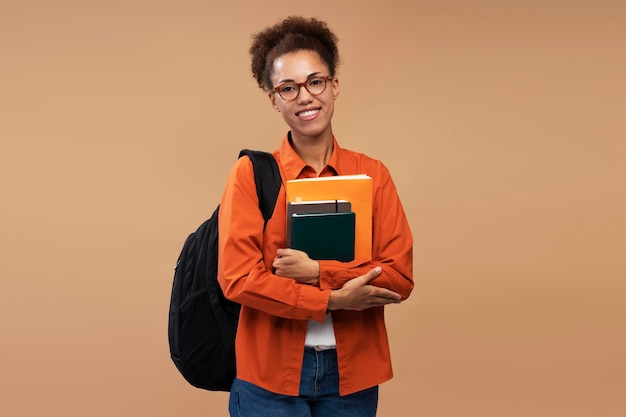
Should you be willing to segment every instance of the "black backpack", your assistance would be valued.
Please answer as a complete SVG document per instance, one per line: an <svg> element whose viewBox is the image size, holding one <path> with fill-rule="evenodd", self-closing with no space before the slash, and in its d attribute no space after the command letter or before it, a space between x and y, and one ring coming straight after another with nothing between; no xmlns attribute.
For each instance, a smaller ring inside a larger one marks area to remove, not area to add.
<svg viewBox="0 0 626 417"><path fill-rule="evenodd" d="M168 333L171 358L183 377L192 385L198 388L216 391L229 391L236 374L235 357L235 339L239 317L240 305L225 298L217 280L218 248L218 206L211 217L186 239L176 264L169 312ZM270 153L243 149L238 156L248 155L253 165L259 205L266 223L271 218L281 185L280 174L275 160Z"/></svg>

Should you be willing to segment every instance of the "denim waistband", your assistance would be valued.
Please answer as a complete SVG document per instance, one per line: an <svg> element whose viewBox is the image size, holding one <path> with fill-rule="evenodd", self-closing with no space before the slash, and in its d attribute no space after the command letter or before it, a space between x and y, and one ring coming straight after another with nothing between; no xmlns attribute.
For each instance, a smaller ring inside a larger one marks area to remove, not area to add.
<svg viewBox="0 0 626 417"><path fill-rule="evenodd" d="M305 350L306 349L314 350L318 352L330 350L336 350L336 346L305 346Z"/></svg>

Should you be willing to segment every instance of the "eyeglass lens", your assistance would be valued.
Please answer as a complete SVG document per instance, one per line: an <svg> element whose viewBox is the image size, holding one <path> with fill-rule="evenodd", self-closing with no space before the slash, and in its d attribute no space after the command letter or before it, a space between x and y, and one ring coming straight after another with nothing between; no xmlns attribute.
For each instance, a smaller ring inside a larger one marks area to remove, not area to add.
<svg viewBox="0 0 626 417"><path fill-rule="evenodd" d="M303 83L297 83L293 82L282 84L284 85L279 86L278 91L279 95L284 99L288 101L296 99L299 95L301 86L304 86L308 92L312 95L319 95L325 90L326 86L326 77L316 77L310 79Z"/></svg>

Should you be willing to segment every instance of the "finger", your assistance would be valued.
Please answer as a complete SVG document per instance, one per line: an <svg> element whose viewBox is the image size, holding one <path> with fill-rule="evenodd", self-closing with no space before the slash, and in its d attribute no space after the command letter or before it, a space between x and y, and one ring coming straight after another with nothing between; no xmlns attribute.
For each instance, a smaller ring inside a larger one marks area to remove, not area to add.
<svg viewBox="0 0 626 417"><path fill-rule="evenodd" d="M279 259L280 258L276 257L273 262L272 265L274 268L278 268L280 265Z"/></svg>
<svg viewBox="0 0 626 417"><path fill-rule="evenodd" d="M377 300L377 306L383 306L393 304L399 304L402 302L399 300L394 300L386 298L382 298Z"/></svg>
<svg viewBox="0 0 626 417"><path fill-rule="evenodd" d="M400 302L402 299L401 295L389 290L385 290L385 291L378 294L377 293L377 297L388 300L390 300L390 302Z"/></svg>
<svg viewBox="0 0 626 417"><path fill-rule="evenodd" d="M389 298L397 300L401 300L402 296L394 291L384 288L377 288L378 292L381 297Z"/></svg>
<svg viewBox="0 0 626 417"><path fill-rule="evenodd" d="M284 258L285 257L276 256L273 261L272 265L274 268L283 267L289 264L288 259Z"/></svg>
<svg viewBox="0 0 626 417"><path fill-rule="evenodd" d="M289 255L289 253L291 249L285 248L278 248L276 254L277 257L281 257Z"/></svg>
<svg viewBox="0 0 626 417"><path fill-rule="evenodd" d="M391 290L384 288L374 286L370 285L365 286L369 289L370 293L370 297L378 299L385 299L395 301L401 301L403 296Z"/></svg>
<svg viewBox="0 0 626 417"><path fill-rule="evenodd" d="M382 268L380 267L376 267L369 271L365 274L361 276L363 279L365 284L369 283L371 281L375 278L381 274Z"/></svg>
<svg viewBox="0 0 626 417"><path fill-rule="evenodd" d="M359 308L356 309L359 311L370 308L381 307L391 304L398 304L402 301L389 298L381 297L374 297L370 299Z"/></svg>

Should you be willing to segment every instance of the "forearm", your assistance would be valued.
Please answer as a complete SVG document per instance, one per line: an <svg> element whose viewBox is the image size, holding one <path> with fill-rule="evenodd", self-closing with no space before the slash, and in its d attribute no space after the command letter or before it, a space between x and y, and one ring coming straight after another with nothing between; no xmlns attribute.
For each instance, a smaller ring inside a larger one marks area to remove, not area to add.
<svg viewBox="0 0 626 417"><path fill-rule="evenodd" d="M328 310L352 310L359 311L376 307L381 307L388 304L400 303L402 299L401 295L390 290L378 287L370 284L373 279L380 275L382 268L376 267L346 283L342 288L331 292L328 305Z"/></svg>
<svg viewBox="0 0 626 417"><path fill-rule="evenodd" d="M385 288L400 294L404 300L409 296L414 286L412 278L412 252L410 248L395 260L389 259L369 262L356 266L350 267L348 265L337 262L320 261L319 287L323 289L340 289L349 281L365 274L372 269L376 267L381 267L381 272L370 284L381 288Z"/></svg>
<svg viewBox="0 0 626 417"><path fill-rule="evenodd" d="M413 288L413 263L412 254L413 241L410 228L392 180L388 175L384 175L374 195L374 204L372 228L372 260L363 264L345 263L334 261L320 261L320 277L319 282L321 288L337 289L342 287L349 281L363 274L377 266L382 268L381 274L372 281L371 285L391 290L401 295L404 299L409 296Z"/></svg>
<svg viewBox="0 0 626 417"><path fill-rule="evenodd" d="M323 321L325 313L327 309L330 290L323 290L319 287L300 283L292 279L277 276L268 271L260 261L260 265L255 266L248 274L237 277L227 274L220 274L220 282L225 296L229 299L243 305L283 318L304 320L309 319Z"/></svg>
<svg viewBox="0 0 626 417"><path fill-rule="evenodd" d="M266 230L261 212L258 208L258 201L251 164L249 160L239 159L231 172L221 201L219 213L219 245L218 280L226 297L243 305L277 316L292 319L306 319L310 318L322 320L327 308L329 291L303 284L274 274L267 255L274 250L265 246L274 239L267 239L267 234L278 226L269 222Z"/></svg>

